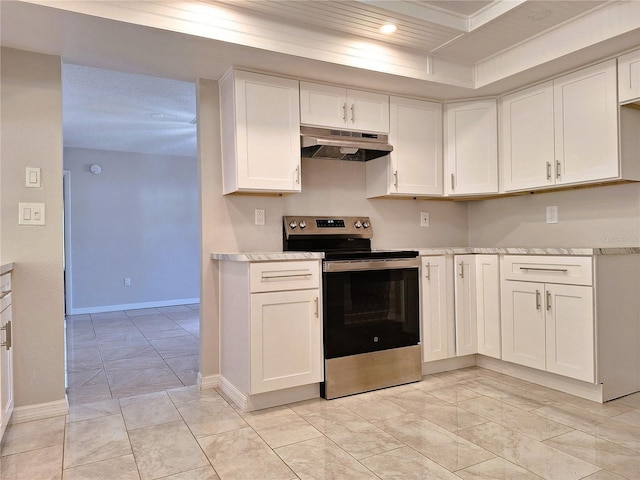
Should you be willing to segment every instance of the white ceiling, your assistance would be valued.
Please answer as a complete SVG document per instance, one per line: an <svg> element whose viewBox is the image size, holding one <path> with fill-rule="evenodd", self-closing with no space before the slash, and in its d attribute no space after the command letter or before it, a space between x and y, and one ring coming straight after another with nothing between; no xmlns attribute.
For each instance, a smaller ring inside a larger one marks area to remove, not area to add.
<svg viewBox="0 0 640 480"><path fill-rule="evenodd" d="M516 47L610 5L627 1L579 0L488 0L468 1L386 0L256 0L126 1L117 2L29 0L25 2L0 1L1 45L62 56L64 63L64 142L66 146L194 156L195 150L195 81L199 78L217 79L232 65L289 76L439 100L495 95L640 45L640 17L631 19L638 27L624 35L595 31L605 40L580 48L557 44L557 53L544 51L538 64L518 56L518 71L491 79L477 88L472 68L482 66L491 71ZM344 46L368 43L377 47L381 61L357 58L364 51ZM400 29L391 37L378 32L379 25L389 19L397 23Z"/></svg>

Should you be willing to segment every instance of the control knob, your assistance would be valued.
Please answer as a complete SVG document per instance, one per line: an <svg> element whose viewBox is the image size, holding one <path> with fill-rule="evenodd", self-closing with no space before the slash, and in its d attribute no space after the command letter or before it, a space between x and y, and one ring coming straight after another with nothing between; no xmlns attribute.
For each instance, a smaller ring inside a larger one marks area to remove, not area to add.
<svg viewBox="0 0 640 480"><path fill-rule="evenodd" d="M295 220L289 223L289 226L291 229L295 229L297 226L297 224Z"/></svg>
<svg viewBox="0 0 640 480"><path fill-rule="evenodd" d="M365 228L366 229L370 227L370 225L368 221L364 221L362 225L364 229Z"/></svg>
<svg viewBox="0 0 640 480"><path fill-rule="evenodd" d="M306 227L306 223L303 219L302 221L300 221L299 225L300 229L304 229Z"/></svg>
<svg viewBox="0 0 640 480"><path fill-rule="evenodd" d="M363 225L362 224L360 220L357 220L354 225L356 229L358 229L362 228Z"/></svg>

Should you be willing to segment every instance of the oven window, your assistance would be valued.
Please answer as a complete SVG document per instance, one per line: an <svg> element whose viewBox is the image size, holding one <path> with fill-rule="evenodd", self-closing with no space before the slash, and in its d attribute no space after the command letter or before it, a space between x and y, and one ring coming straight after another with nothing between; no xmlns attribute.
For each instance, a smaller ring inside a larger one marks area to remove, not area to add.
<svg viewBox="0 0 640 480"><path fill-rule="evenodd" d="M324 273L323 281L324 293L324 328L325 358L332 358L412 345L419 344L419 313L418 268Z"/></svg>

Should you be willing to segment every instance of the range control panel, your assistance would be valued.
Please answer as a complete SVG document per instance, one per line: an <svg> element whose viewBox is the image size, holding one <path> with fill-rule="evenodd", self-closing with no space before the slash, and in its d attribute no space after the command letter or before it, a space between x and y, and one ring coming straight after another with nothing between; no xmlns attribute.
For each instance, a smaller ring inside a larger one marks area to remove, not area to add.
<svg viewBox="0 0 640 480"><path fill-rule="evenodd" d="M313 236L317 235L330 236L339 236L345 238L372 238L373 231L369 217L331 217L325 216L321 217L309 216L283 216L283 225L286 238L293 236Z"/></svg>

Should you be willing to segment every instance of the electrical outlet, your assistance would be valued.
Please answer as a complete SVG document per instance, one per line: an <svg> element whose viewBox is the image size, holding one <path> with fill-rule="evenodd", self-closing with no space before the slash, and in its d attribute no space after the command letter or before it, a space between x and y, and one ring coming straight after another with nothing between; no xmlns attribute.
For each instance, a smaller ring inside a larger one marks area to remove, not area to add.
<svg viewBox="0 0 640 480"><path fill-rule="evenodd" d="M265 210L263 209L255 209L255 225L265 225Z"/></svg>
<svg viewBox="0 0 640 480"><path fill-rule="evenodd" d="M420 212L420 226L423 227L428 227L429 225L430 219L429 212Z"/></svg>
<svg viewBox="0 0 640 480"><path fill-rule="evenodd" d="M131 278L129 277L124 277L124 286L131 286Z"/></svg>
<svg viewBox="0 0 640 480"><path fill-rule="evenodd" d="M549 224L554 224L558 223L558 207L556 206L547 206L546 209L546 223Z"/></svg>

